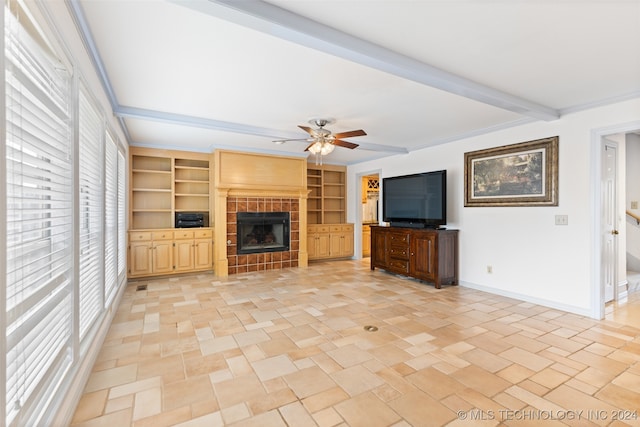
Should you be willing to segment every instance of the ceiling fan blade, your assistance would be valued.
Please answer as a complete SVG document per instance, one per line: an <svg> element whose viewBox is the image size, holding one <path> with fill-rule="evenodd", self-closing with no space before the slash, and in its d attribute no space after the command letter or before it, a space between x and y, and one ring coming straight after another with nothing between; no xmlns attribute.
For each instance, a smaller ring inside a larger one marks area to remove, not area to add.
<svg viewBox="0 0 640 427"><path fill-rule="evenodd" d="M305 126L299 125L298 127L310 134L311 136L315 136L315 133L313 129L307 126Z"/></svg>
<svg viewBox="0 0 640 427"><path fill-rule="evenodd" d="M358 144L353 143L345 141L339 139L335 139L333 142L334 145L351 149L358 147Z"/></svg>
<svg viewBox="0 0 640 427"><path fill-rule="evenodd" d="M365 131L361 129L360 130L356 130L334 134L335 139L340 139L358 136L363 136L367 135Z"/></svg>
<svg viewBox="0 0 640 427"><path fill-rule="evenodd" d="M310 138L301 138L297 139L283 139L271 141L277 144L282 144L287 142L298 141L306 141Z"/></svg>
<svg viewBox="0 0 640 427"><path fill-rule="evenodd" d="M312 146L317 142L315 141L313 142L306 147L304 151L308 151L311 146Z"/></svg>

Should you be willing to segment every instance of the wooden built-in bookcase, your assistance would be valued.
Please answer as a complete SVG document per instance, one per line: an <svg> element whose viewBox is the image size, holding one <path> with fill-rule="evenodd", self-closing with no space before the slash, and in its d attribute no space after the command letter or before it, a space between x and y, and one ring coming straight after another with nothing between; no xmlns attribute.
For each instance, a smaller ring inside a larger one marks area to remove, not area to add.
<svg viewBox="0 0 640 427"><path fill-rule="evenodd" d="M209 270L213 269L213 230L211 221L214 217L212 203L213 163L211 154L134 147L130 147L130 203L128 259L128 277L133 278ZM175 215L181 212L202 213L205 219L203 228L175 228Z"/></svg>
<svg viewBox="0 0 640 427"><path fill-rule="evenodd" d="M341 224L346 222L346 169L344 166L330 165L318 165L316 166L308 165L307 170L307 187L310 192L308 197L307 208L308 224Z"/></svg>
<svg viewBox="0 0 640 427"><path fill-rule="evenodd" d="M309 260L315 260L335 258L346 258L354 255L354 225L346 223L347 214L346 207L346 167L335 165L307 165L307 189L309 193L307 201L307 215L308 225L307 229L308 255Z"/></svg>
<svg viewBox="0 0 640 427"><path fill-rule="evenodd" d="M162 229L174 227L176 212L198 212L204 214L207 222L213 218L211 202L212 177L211 158L210 154L132 147L130 147L130 229L136 230L143 229Z"/></svg>

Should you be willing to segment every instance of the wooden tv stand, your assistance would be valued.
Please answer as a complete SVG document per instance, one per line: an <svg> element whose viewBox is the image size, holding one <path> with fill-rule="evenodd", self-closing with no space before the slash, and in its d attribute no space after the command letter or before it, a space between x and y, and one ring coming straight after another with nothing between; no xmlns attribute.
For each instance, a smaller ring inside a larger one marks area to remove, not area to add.
<svg viewBox="0 0 640 427"><path fill-rule="evenodd" d="M458 285L458 230L445 230L376 226L371 226L371 271L377 267L392 273L400 274L433 283L439 290L443 284Z"/></svg>

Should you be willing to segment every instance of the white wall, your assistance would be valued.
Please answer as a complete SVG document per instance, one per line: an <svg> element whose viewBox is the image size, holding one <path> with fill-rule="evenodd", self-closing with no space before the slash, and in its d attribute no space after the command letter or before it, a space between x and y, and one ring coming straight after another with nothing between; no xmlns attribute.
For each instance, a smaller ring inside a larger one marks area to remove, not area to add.
<svg viewBox="0 0 640 427"><path fill-rule="evenodd" d="M625 208L637 215L640 215L640 209L631 209L631 201L636 201L640 204L640 135L634 134L629 134L626 138L626 182L627 180ZM626 225L627 249L627 269L640 272L640 228L634 219L629 218Z"/></svg>
<svg viewBox="0 0 640 427"><path fill-rule="evenodd" d="M594 212L593 177L594 173L592 131L640 120L640 98L603 107L566 115L557 121L532 123L380 160L348 166L349 201L354 200L355 176L363 171L380 169L382 177L442 169L448 170L448 227L460 230L459 242L460 284L591 316L595 305L592 286L596 282L592 276L593 250L593 218ZM544 138L559 135L559 205L555 207L464 207L464 152ZM569 215L568 226L554 226L555 214ZM355 215L350 209L348 221L356 221ZM492 265L493 273L487 274L487 265Z"/></svg>

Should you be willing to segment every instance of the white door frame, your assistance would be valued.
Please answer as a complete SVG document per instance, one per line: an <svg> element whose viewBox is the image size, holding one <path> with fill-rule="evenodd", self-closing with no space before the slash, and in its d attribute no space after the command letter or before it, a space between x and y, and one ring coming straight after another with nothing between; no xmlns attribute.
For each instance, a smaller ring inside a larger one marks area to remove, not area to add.
<svg viewBox="0 0 640 427"><path fill-rule="evenodd" d="M603 293L603 303L606 304L611 301L617 301L618 297L618 267L620 247L620 238L612 234L619 226L620 219L618 210L619 186L620 177L618 167L620 147L618 142L606 136L602 138L602 143L601 162L601 178L606 179L606 169L609 165L606 158L609 149L613 150L615 154L613 161L614 177L613 194L609 195L613 198L612 207L608 205L607 200L601 199L601 219L605 216L604 228L600 230L601 239L610 239L612 250L611 257L608 257L605 249L606 243L602 242L600 246L602 251L601 268L608 264L613 264L606 266L612 269L608 278L608 273L605 269L602 279ZM605 211L610 208L609 217L611 224L607 224ZM625 134L618 134L614 136L622 136ZM607 284L611 287L610 293ZM605 195L608 190L604 189Z"/></svg>
<svg viewBox="0 0 640 427"><path fill-rule="evenodd" d="M605 314L604 291L604 285L601 281L601 258L602 254L601 241L601 202L600 198L602 173L601 174L602 157L601 153L605 137L611 135L621 133L628 133L640 129L640 121L635 121L603 128L593 129L591 132L591 149L592 159L591 166L592 170L591 177L591 207L592 223L591 238L592 242L591 265L591 317L598 319L603 319ZM617 180L621 180L619 174Z"/></svg>

